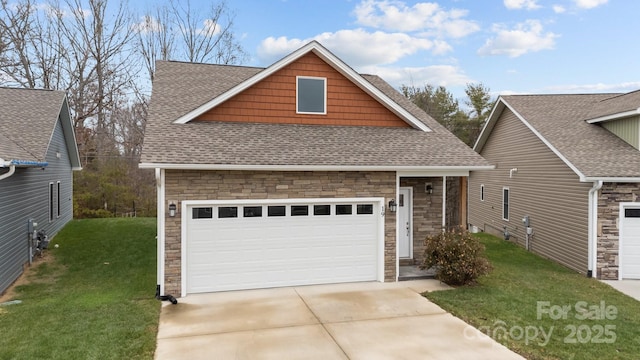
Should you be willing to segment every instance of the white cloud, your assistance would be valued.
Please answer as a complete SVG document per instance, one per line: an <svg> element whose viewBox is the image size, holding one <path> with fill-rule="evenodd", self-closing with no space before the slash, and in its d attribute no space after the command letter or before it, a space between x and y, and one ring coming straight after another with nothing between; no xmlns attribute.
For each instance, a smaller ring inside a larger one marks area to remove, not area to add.
<svg viewBox="0 0 640 360"><path fill-rule="evenodd" d="M535 10L541 7L542 6L538 5L536 0L504 0L504 4L506 8L514 10L517 9Z"/></svg>
<svg viewBox="0 0 640 360"><path fill-rule="evenodd" d="M551 86L546 89L550 91L558 93L581 93L604 92L622 92L622 93L631 91L636 90L640 88L640 80L635 82L626 82L614 84L606 84L602 83L590 84L575 84Z"/></svg>
<svg viewBox="0 0 640 360"><path fill-rule="evenodd" d="M555 39L559 36L551 32L543 33L543 25L537 20L528 20L523 23L518 23L514 29L508 29L499 24L494 24L493 31L497 34L495 38L488 39L482 47L478 51L478 55L506 55L510 57L517 57L530 52L553 49L555 45Z"/></svg>
<svg viewBox="0 0 640 360"><path fill-rule="evenodd" d="M557 5L553 5L552 8L555 13L560 14L566 12L566 10L564 6L556 4Z"/></svg>
<svg viewBox="0 0 640 360"><path fill-rule="evenodd" d="M135 32L145 34L155 32L162 32L162 25L158 22L156 18L147 15L142 17L141 17L140 21L131 25L131 30Z"/></svg>
<svg viewBox="0 0 640 360"><path fill-rule="evenodd" d="M203 23L203 28L199 29L197 29L197 34L207 37L215 36L221 32L221 28L216 22L211 19L206 19Z"/></svg>
<svg viewBox="0 0 640 360"><path fill-rule="evenodd" d="M607 0L574 0L575 3L579 8L588 9L594 8L607 3L609 1Z"/></svg>
<svg viewBox="0 0 640 360"><path fill-rule="evenodd" d="M358 70L362 73L374 74L379 76L398 89L401 85L415 86L420 87L429 84L436 86L444 86L448 88L463 86L474 81L465 74L461 69L456 66L448 65L434 65L423 67L399 67L397 68L391 67L368 66Z"/></svg>
<svg viewBox="0 0 640 360"><path fill-rule="evenodd" d="M349 65L356 67L371 65L391 64L405 57L422 50L432 50L436 52L450 51L450 47L445 43L435 43L429 40L415 37L401 33L367 32L361 28L353 30L342 30L335 32L328 32L320 34L308 39L301 39L281 37L277 38L269 37L263 40L256 51L261 62L269 64L283 57L312 40L317 40Z"/></svg>
<svg viewBox="0 0 640 360"><path fill-rule="evenodd" d="M418 31L430 31L439 36L457 38L464 37L481 29L475 22L464 19L468 14L468 10L459 9L445 10L436 3L422 2L409 7L404 1L384 0L364 0L354 8L357 23L363 26L391 31L411 32Z"/></svg>

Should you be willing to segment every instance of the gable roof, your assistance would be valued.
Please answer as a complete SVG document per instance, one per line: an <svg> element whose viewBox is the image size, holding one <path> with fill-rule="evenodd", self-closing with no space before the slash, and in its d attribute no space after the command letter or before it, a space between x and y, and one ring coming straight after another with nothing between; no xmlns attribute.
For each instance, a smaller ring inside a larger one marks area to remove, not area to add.
<svg viewBox="0 0 640 360"><path fill-rule="evenodd" d="M215 121L192 121L182 124L175 121L203 106L264 70L262 68L160 61L157 63L140 167L145 168L202 169L262 169L285 170L380 170L490 169L491 165L405 97L379 77L370 75L357 75L371 88L385 96L391 102L432 131L424 131L409 127L405 128L354 126L299 125L291 124L243 123Z"/></svg>
<svg viewBox="0 0 640 360"><path fill-rule="evenodd" d="M497 121L505 110L511 111L527 127L580 177L580 181L640 181L640 152L612 133L596 124L591 124L585 121L604 103L620 94L578 94L576 95L520 95L500 96L474 148L480 154Z"/></svg>
<svg viewBox="0 0 640 360"><path fill-rule="evenodd" d="M65 93L61 91L11 88L0 88L0 160L0 166L6 166L8 162L20 166L41 166L46 163L46 154L58 120L60 120L62 125L72 166L76 171L81 168L73 127L70 117Z"/></svg>
<svg viewBox="0 0 640 360"><path fill-rule="evenodd" d="M389 98L386 94L370 84L359 74L316 41L312 41L268 67L256 73L250 77L236 84L231 88L207 102L199 106L188 113L174 121L178 124L184 124L192 120L218 105L224 102L294 62L307 53L312 52L318 56L340 73L382 104L413 127L425 131L431 131L426 125Z"/></svg>

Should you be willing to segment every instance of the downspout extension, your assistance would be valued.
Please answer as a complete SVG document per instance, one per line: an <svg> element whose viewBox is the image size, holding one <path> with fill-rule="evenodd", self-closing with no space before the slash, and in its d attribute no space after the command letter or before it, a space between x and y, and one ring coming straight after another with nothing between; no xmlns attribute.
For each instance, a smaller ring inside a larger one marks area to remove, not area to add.
<svg viewBox="0 0 640 360"><path fill-rule="evenodd" d="M0 180L3 180L11 176L15 173L15 165L11 164L9 166L9 170L7 173L0 175Z"/></svg>
<svg viewBox="0 0 640 360"><path fill-rule="evenodd" d="M587 277L597 277L597 271L596 267L597 261L597 230L598 208L598 192L603 187L603 180L593 181L593 187L589 190L588 203L589 201L588 212L588 265Z"/></svg>
<svg viewBox="0 0 640 360"><path fill-rule="evenodd" d="M156 288L156 293L155 298L161 301L169 301L174 305L178 303L177 299L174 296L170 295L160 295L160 285L158 284Z"/></svg>

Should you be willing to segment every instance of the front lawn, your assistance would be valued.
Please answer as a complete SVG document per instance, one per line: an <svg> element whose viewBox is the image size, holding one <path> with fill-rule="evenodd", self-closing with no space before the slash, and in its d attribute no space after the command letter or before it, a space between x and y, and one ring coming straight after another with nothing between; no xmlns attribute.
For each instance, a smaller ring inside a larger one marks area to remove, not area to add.
<svg viewBox="0 0 640 360"><path fill-rule="evenodd" d="M454 290L425 293L426 297L443 308L481 330L481 333L465 332L465 336L482 341L487 334L528 359L637 359L640 355L640 302L618 292L607 285L532 254L517 245L486 234L477 234L487 249L487 254L495 269L491 274L481 278L478 285L471 287L461 287Z"/></svg>
<svg viewBox="0 0 640 360"><path fill-rule="evenodd" d="M49 251L50 260L37 263L30 273L27 284L16 287L14 299L21 300L21 304L0 307L0 359L152 359L155 348L160 302L154 298L156 281L156 260L155 219L147 218L131 219L92 219L71 221L53 240ZM59 244L59 248L54 248L54 244Z"/></svg>

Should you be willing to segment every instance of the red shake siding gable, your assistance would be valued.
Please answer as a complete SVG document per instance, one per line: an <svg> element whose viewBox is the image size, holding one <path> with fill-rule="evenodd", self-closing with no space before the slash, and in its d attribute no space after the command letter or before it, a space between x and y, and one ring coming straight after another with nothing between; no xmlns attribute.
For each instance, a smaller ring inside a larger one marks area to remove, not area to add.
<svg viewBox="0 0 640 360"><path fill-rule="evenodd" d="M249 122L314 125L378 126L389 127L410 127L410 125L401 119L313 53L309 53L225 102L203 114L196 119L200 121ZM296 113L296 76L322 77L327 79L327 113L322 115Z"/></svg>

